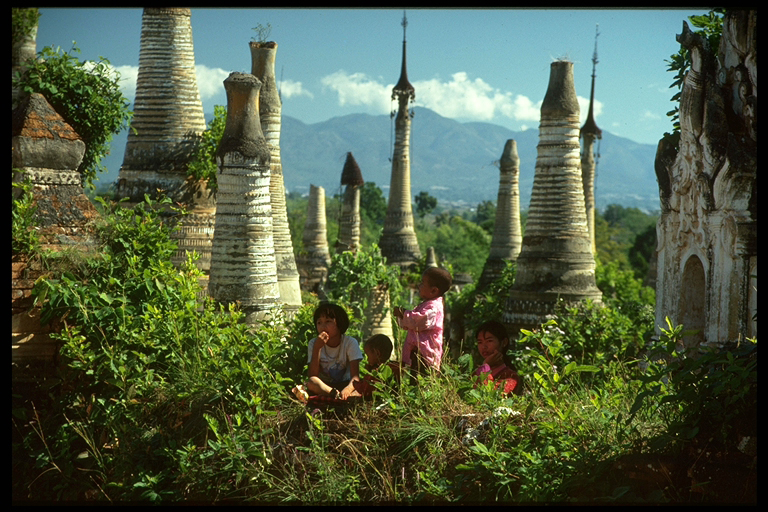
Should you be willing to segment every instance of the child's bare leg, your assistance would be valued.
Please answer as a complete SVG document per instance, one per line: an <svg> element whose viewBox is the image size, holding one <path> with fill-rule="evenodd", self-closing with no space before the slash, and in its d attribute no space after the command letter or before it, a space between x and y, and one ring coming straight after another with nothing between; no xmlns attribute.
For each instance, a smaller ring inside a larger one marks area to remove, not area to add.
<svg viewBox="0 0 768 512"><path fill-rule="evenodd" d="M312 393L318 395L327 396L333 394L334 389L325 383L317 376L313 376L309 378L306 384L307 389Z"/></svg>

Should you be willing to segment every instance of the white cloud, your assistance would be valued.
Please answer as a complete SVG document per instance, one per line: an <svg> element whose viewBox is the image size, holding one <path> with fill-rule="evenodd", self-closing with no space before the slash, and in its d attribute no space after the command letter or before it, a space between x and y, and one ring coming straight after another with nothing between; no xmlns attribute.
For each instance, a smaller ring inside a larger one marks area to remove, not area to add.
<svg viewBox="0 0 768 512"><path fill-rule="evenodd" d="M389 113L391 106L391 90L393 85L383 85L371 79L363 73L357 73L349 74L341 70L320 79L323 86L331 89L338 93L340 106L351 105L363 105L371 107L375 111L381 113Z"/></svg>
<svg viewBox="0 0 768 512"><path fill-rule="evenodd" d="M645 110L642 115L642 118L647 119L655 120L659 120L663 118L662 117L656 113L649 110Z"/></svg>
<svg viewBox="0 0 768 512"><path fill-rule="evenodd" d="M228 77L230 73L220 68L210 68L200 63L195 66L197 78L197 83L200 94L201 100L205 100L221 94L225 94L223 82Z"/></svg>
<svg viewBox="0 0 768 512"><path fill-rule="evenodd" d="M285 99L296 96L306 96L310 98L314 98L314 96L311 92L306 89L304 89L302 83L290 80L282 80L279 85L280 90L281 98Z"/></svg>
<svg viewBox="0 0 768 512"><path fill-rule="evenodd" d="M138 66L133 66L125 65L115 67L115 69L120 75L120 80L119 84L122 92L125 97L129 102L133 102L135 97L138 72Z"/></svg>
<svg viewBox="0 0 768 512"><path fill-rule="evenodd" d="M458 72L453 74L450 81L442 81L438 78L413 82L416 93L416 104L429 108L441 115L450 118L490 121L500 118L506 118L516 121L538 121L540 114L540 103L535 103L525 96L512 94L493 87L480 78L470 79L466 72ZM393 85L389 84L385 85L361 73L348 73L341 70L322 78L323 85L332 89L339 95L339 105L365 105L380 113L388 113L392 107L391 92Z"/></svg>

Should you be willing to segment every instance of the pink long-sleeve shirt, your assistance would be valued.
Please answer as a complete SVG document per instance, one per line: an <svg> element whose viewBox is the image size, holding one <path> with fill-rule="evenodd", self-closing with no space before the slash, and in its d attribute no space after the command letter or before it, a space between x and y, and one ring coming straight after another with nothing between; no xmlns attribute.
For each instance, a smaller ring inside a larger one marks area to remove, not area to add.
<svg viewBox="0 0 768 512"><path fill-rule="evenodd" d="M435 369L440 367L443 351L443 326L444 316L443 297L424 301L411 311L404 311L402 317L398 322L400 327L408 330L402 353L402 362L407 365L411 365L411 353L414 347L418 348L419 353L427 364Z"/></svg>

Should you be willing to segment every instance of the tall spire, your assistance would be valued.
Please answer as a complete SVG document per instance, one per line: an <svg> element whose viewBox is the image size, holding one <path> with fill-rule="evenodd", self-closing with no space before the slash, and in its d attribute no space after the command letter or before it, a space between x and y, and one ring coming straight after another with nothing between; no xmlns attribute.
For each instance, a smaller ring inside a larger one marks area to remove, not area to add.
<svg viewBox="0 0 768 512"><path fill-rule="evenodd" d="M398 101L398 108L395 121L395 139L387 213L379 245L383 256L387 259L388 263L403 266L409 266L420 261L421 255L414 227L410 179L410 139L411 115L408 111L409 103L415 99L415 89L407 80L405 29L408 23L404 13L402 24L404 30L403 57L400 79L393 89L392 99Z"/></svg>
<svg viewBox="0 0 768 512"><path fill-rule="evenodd" d="M552 63L549 86L541 107L540 130L534 181L525 233L517 260L517 271L503 317L512 332L537 327L555 312L555 307L561 300L567 303L588 299L599 302L602 295L595 282L595 260L590 248L584 205L579 154L579 106L573 79L573 63L561 60Z"/></svg>
<svg viewBox="0 0 768 512"><path fill-rule="evenodd" d="M602 139L602 132L595 122L593 115L593 111L597 57L597 38L599 34L599 25L596 26L595 46L592 60L593 65L590 100L588 115L586 120L580 131L580 137L584 139L583 153L581 158L582 168L582 177L585 200L585 204L590 242L593 254L597 252L596 246L595 225L594 219L595 211L594 185L597 165L594 155L593 147L595 139Z"/></svg>
<svg viewBox="0 0 768 512"><path fill-rule="evenodd" d="M401 71L400 77L397 83L393 89L392 96L393 101L401 96L407 96L410 102L415 100L415 90L408 80L407 74L406 55L406 30L408 23L404 10L403 19L401 23L403 27L403 45Z"/></svg>

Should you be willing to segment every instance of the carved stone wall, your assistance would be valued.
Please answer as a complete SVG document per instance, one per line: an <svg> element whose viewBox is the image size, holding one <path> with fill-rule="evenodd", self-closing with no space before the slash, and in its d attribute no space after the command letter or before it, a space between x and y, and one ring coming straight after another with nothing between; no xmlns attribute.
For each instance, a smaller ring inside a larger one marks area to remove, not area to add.
<svg viewBox="0 0 768 512"><path fill-rule="evenodd" d="M681 94L679 115L681 128L678 149L670 138L661 139L658 147L655 166L660 189L661 213L657 226L658 262L656 324L664 327L667 315L676 324L682 323L688 329L699 329L698 333L684 340L687 346L733 341L745 336L756 336L757 214L756 182L757 114L757 64L756 11L731 11L725 16L720 48L708 48L707 40L691 32L686 22L677 40L691 51L692 66L685 78Z"/></svg>

